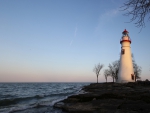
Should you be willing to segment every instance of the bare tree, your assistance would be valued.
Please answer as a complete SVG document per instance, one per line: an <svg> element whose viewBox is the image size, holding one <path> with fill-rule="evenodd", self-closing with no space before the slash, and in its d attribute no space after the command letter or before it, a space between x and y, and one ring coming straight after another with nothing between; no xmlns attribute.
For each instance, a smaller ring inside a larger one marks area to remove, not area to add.
<svg viewBox="0 0 150 113"><path fill-rule="evenodd" d="M142 27L142 29L145 25L145 24L144 20L145 22L145 17L150 14L150 0L127 0L129 1L125 2L123 6L122 5L123 10L128 10L126 11L128 12L123 15L130 16L130 15L132 16L131 21L131 22L136 20L135 24L137 28L138 27ZM150 20L150 16L148 16L148 20Z"/></svg>
<svg viewBox="0 0 150 113"><path fill-rule="evenodd" d="M107 83L107 78L109 75L110 74L108 69L105 69L104 71L104 75Z"/></svg>
<svg viewBox="0 0 150 113"><path fill-rule="evenodd" d="M101 69L105 66L104 65L99 63L96 65L95 66L93 70L96 74L97 78L97 84L98 82L98 77L100 74Z"/></svg>
<svg viewBox="0 0 150 113"><path fill-rule="evenodd" d="M113 83L115 79L114 69L113 71L113 67L110 63L108 67L109 67L109 76L113 79Z"/></svg>
<svg viewBox="0 0 150 113"><path fill-rule="evenodd" d="M140 69L142 68L135 63L133 66L134 68L135 81L135 83L137 79L141 79L140 75L142 70Z"/></svg>
<svg viewBox="0 0 150 113"><path fill-rule="evenodd" d="M113 81L113 82L117 80L118 78L119 64L120 61L119 60L115 61L111 64L109 64L108 68L109 66L109 76L112 77Z"/></svg>
<svg viewBox="0 0 150 113"><path fill-rule="evenodd" d="M142 70L142 68L136 64L135 60L134 59L134 55L132 53L132 59L134 72L135 78L135 83L137 79L141 79L140 75Z"/></svg>

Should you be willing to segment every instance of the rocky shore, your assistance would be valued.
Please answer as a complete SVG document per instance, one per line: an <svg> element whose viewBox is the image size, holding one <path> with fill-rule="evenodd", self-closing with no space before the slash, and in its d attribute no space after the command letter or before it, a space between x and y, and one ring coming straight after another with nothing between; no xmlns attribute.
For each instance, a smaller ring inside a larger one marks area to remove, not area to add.
<svg viewBox="0 0 150 113"><path fill-rule="evenodd" d="M75 95L71 96L66 99L59 102L55 103L54 107L57 108L59 108L66 112L71 113L150 113L150 82L138 82L134 83L126 83L122 84L112 83L107 83L91 84L87 86L86 86L81 90L83 90L87 93Z"/></svg>

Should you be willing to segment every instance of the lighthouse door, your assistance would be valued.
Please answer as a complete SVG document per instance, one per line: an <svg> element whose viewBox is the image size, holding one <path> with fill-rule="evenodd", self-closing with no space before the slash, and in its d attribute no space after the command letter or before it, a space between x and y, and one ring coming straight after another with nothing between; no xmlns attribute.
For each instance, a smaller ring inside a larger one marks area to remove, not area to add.
<svg viewBox="0 0 150 113"><path fill-rule="evenodd" d="M134 76L135 75L131 74L131 79L134 80Z"/></svg>

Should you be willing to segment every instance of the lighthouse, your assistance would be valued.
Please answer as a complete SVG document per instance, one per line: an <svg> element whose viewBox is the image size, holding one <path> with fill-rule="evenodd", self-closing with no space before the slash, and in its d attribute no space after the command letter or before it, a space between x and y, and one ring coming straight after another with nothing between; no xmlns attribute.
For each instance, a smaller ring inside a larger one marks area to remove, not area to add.
<svg viewBox="0 0 150 113"><path fill-rule="evenodd" d="M122 33L122 37L120 41L121 47L120 61L118 75L117 83L118 83L134 82L136 80L134 80L135 78L134 73L132 59L131 50L130 43L131 45L131 40L129 36L129 32L125 29Z"/></svg>

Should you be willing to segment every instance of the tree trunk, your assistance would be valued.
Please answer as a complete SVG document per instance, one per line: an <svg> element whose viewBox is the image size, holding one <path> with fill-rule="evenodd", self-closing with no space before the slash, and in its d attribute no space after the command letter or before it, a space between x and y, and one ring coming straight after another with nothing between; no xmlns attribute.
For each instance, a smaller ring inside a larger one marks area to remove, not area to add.
<svg viewBox="0 0 150 113"><path fill-rule="evenodd" d="M136 74L135 76L135 83L136 81Z"/></svg>
<svg viewBox="0 0 150 113"><path fill-rule="evenodd" d="M106 84L107 82L107 77L106 79Z"/></svg>
<svg viewBox="0 0 150 113"><path fill-rule="evenodd" d="M98 75L97 77L97 84L98 82Z"/></svg>
<svg viewBox="0 0 150 113"><path fill-rule="evenodd" d="M114 82L114 76L113 78L113 84Z"/></svg>

